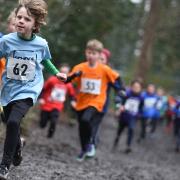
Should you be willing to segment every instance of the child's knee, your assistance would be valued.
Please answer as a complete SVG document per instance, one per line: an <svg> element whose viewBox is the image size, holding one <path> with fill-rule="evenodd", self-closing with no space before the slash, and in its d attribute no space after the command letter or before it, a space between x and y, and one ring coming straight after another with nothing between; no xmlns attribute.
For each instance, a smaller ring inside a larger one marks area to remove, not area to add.
<svg viewBox="0 0 180 180"><path fill-rule="evenodd" d="M13 128L14 129L15 128L19 128L19 122L18 122L15 120L9 120L7 124L7 128Z"/></svg>

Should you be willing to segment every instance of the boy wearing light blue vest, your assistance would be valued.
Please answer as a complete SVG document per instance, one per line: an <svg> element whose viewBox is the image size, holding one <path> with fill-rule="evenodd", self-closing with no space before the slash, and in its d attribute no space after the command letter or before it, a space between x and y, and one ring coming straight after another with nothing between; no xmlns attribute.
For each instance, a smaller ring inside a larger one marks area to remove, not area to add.
<svg viewBox="0 0 180 180"><path fill-rule="evenodd" d="M5 56L6 60L6 67L2 77L2 82L1 101L3 108L5 116L5 120L7 125L5 141L4 146L4 151L2 159L0 166L0 179L7 179L8 174L11 163L16 166L20 165L22 158L21 151L20 128L20 124L22 119L25 115L29 109L36 101L42 89L44 83L42 69L41 64L51 73L56 76L62 81L66 81L66 75L59 72L55 67L50 61L51 57L48 45L46 40L36 35L35 33L39 32L41 25L45 25L45 18L47 14L47 7L46 3L42 0L31 0L27 1L21 1L17 8L15 12L16 18L16 32L3 36L0 40L0 58Z"/></svg>

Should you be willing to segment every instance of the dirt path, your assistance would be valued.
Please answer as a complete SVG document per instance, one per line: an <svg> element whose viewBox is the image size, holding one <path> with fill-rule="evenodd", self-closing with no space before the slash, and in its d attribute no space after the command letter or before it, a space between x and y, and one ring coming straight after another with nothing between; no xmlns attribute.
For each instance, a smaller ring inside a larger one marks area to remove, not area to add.
<svg viewBox="0 0 180 180"><path fill-rule="evenodd" d="M54 139L46 139L46 131L42 131L38 129L36 124L34 124L29 138L27 138L27 144L24 150L24 159L21 166L16 168L12 166L9 179L16 180L179 180L180 176L180 154L173 153L173 139L163 132L162 127L154 138L150 138L144 143L139 145L134 141L134 152L126 156L123 152L125 145L126 133L122 138L117 151L118 152L112 153L111 148L116 129L116 124L111 116L107 116L104 120L101 130L101 142L98 149L96 158L79 163L74 159L79 151L79 143L78 139L77 126L71 127L65 124L60 124L57 129ZM2 155L2 142L0 148Z"/></svg>

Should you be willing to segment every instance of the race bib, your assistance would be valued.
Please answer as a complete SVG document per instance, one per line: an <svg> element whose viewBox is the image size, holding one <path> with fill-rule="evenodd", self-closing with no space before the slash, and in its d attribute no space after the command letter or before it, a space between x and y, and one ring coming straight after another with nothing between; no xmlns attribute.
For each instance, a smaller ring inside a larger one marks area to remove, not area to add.
<svg viewBox="0 0 180 180"><path fill-rule="evenodd" d="M154 98L149 98L145 99L144 105L146 106L144 107L150 108L154 106L156 101L156 99Z"/></svg>
<svg viewBox="0 0 180 180"><path fill-rule="evenodd" d="M52 90L51 95L51 100L54 101L64 102L66 98L66 91L63 89L61 89L56 87Z"/></svg>
<svg viewBox="0 0 180 180"><path fill-rule="evenodd" d="M124 107L126 108L124 109L130 112L135 114L138 113L139 107L139 101L134 99L128 99L126 102Z"/></svg>
<svg viewBox="0 0 180 180"><path fill-rule="evenodd" d="M163 106L163 104L162 100L159 100L156 105L156 107L159 111Z"/></svg>
<svg viewBox="0 0 180 180"><path fill-rule="evenodd" d="M180 116L180 105L177 109L177 112Z"/></svg>
<svg viewBox="0 0 180 180"><path fill-rule="evenodd" d="M176 116L179 118L180 118L180 106L178 107L177 108Z"/></svg>
<svg viewBox="0 0 180 180"><path fill-rule="evenodd" d="M101 90L101 81L100 79L96 79L82 78L81 81L81 87L80 91L84 93L94 94L95 95L99 95Z"/></svg>
<svg viewBox="0 0 180 180"><path fill-rule="evenodd" d="M11 79L19 80L24 81L30 81L34 79L35 75L35 69L36 65L34 61L30 60L24 60L18 59L11 57L10 58L8 61L7 68L7 77Z"/></svg>

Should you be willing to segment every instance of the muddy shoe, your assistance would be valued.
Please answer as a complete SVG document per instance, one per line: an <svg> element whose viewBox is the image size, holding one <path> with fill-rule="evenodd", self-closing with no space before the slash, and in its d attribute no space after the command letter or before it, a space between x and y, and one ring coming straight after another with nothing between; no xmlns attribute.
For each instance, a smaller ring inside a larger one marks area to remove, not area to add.
<svg viewBox="0 0 180 180"><path fill-rule="evenodd" d="M180 152L180 148L178 146L175 148L175 152L178 153Z"/></svg>
<svg viewBox="0 0 180 180"><path fill-rule="evenodd" d="M118 148L117 145L113 145L111 149L111 152L114 153L116 152Z"/></svg>
<svg viewBox="0 0 180 180"><path fill-rule="evenodd" d="M49 129L51 130L48 131L47 138L53 138L54 134L54 130Z"/></svg>
<svg viewBox="0 0 180 180"><path fill-rule="evenodd" d="M86 152L82 151L80 153L76 158L76 159L78 162L82 162L86 157Z"/></svg>
<svg viewBox="0 0 180 180"><path fill-rule="evenodd" d="M132 152L132 150L129 146L125 151L126 154L128 154Z"/></svg>
<svg viewBox="0 0 180 180"><path fill-rule="evenodd" d="M96 153L95 145L93 144L88 144L87 149L86 156L90 158L94 157Z"/></svg>
<svg viewBox="0 0 180 180"><path fill-rule="evenodd" d="M0 180L6 180L8 177L9 171L7 167L3 165L0 165Z"/></svg>
<svg viewBox="0 0 180 180"><path fill-rule="evenodd" d="M137 141L138 144L140 144L144 142L146 140L143 138L138 138Z"/></svg>
<svg viewBox="0 0 180 180"><path fill-rule="evenodd" d="M21 143L20 147L16 150L13 161L13 165L15 166L19 166L21 163L23 159L22 154L22 150L25 145L25 139L21 137L20 139Z"/></svg>
<svg viewBox="0 0 180 180"><path fill-rule="evenodd" d="M116 138L112 147L112 152L115 152L117 150L118 144L119 139L117 138Z"/></svg>

